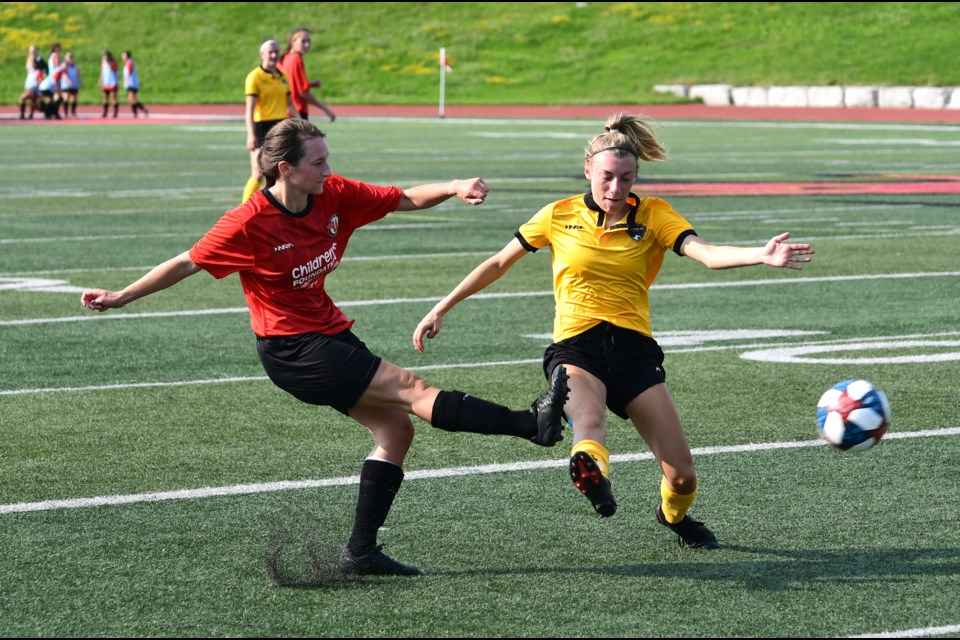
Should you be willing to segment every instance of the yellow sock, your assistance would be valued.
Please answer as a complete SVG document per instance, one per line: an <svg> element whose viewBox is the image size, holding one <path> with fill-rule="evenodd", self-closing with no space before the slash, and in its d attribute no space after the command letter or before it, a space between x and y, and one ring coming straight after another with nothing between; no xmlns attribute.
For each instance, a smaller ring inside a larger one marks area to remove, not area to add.
<svg viewBox="0 0 960 640"><path fill-rule="evenodd" d="M675 524L681 521L695 500L697 489L696 485L693 492L689 494L678 494L670 489L665 477L661 478L660 491L662 498L661 509L667 522L671 524Z"/></svg>
<svg viewBox="0 0 960 640"><path fill-rule="evenodd" d="M585 452L593 458L604 477L609 477L609 452L601 443L591 440L582 440L573 446L571 451L571 455L581 451Z"/></svg>
<svg viewBox="0 0 960 640"><path fill-rule="evenodd" d="M251 177L248 180L244 189L241 204L245 202L259 189L261 185L261 180Z"/></svg>

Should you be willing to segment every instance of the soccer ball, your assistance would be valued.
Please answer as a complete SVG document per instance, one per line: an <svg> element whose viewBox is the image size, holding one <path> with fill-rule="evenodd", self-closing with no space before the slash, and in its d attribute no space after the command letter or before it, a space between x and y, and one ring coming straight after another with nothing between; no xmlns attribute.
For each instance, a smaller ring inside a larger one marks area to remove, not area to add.
<svg viewBox="0 0 960 640"><path fill-rule="evenodd" d="M817 426L820 436L828 443L841 450L848 451L859 451L871 448L881 439L889 426L891 415L889 401L883 392L868 381L853 379L838 383L822 395L817 406Z"/></svg>

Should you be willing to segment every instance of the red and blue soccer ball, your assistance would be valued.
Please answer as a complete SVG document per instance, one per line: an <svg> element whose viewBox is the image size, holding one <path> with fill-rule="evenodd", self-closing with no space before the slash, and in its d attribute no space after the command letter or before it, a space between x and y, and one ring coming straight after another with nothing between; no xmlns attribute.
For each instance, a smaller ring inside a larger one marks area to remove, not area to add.
<svg viewBox="0 0 960 640"><path fill-rule="evenodd" d="M838 383L822 395L817 406L817 427L821 438L836 448L846 451L860 451L872 448L882 437L890 424L891 414L889 402L885 394L871 383L864 380L852 379Z"/></svg>

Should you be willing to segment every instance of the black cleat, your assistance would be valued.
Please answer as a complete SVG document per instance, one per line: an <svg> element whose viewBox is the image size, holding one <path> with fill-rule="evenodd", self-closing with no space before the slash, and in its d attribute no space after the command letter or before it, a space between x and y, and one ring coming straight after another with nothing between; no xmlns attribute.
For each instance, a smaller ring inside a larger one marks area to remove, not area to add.
<svg viewBox="0 0 960 640"><path fill-rule="evenodd" d="M574 484L588 499L601 518L607 518L615 515L617 504L613 496L610 482L601 472L599 467L594 459L583 450L573 455L570 460L570 474Z"/></svg>
<svg viewBox="0 0 960 640"><path fill-rule="evenodd" d="M698 521L687 515L678 523L674 524L668 523L663 515L662 508L658 505L656 512L657 521L671 530L678 535L678 544L682 547L686 546L692 548L714 549L719 548L719 543L714 535L702 522Z"/></svg>
<svg viewBox="0 0 960 640"><path fill-rule="evenodd" d="M394 575L413 576L422 574L416 566L401 563L391 558L382 552L382 546L378 546L373 550L357 557L348 548L344 548L339 558L339 568L343 573L355 575Z"/></svg>
<svg viewBox="0 0 960 640"><path fill-rule="evenodd" d="M563 408L569 396L568 375L564 366L560 365L554 369L549 382L548 390L533 403L530 410L534 415L537 426L537 434L529 439L538 445L550 447L554 446L563 439Z"/></svg>

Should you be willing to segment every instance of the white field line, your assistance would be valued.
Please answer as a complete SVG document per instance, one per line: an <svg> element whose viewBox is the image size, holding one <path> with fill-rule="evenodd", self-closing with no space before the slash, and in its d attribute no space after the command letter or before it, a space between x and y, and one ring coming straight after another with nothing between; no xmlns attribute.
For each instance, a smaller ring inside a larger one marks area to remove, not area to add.
<svg viewBox="0 0 960 640"><path fill-rule="evenodd" d="M346 257L341 261L346 263L359 262L372 262L451 258L470 257L488 257L499 251L502 247L493 247L486 250L415 254L403 254L372 256L356 256ZM109 273L133 271L138 272L145 272L157 265L139 266L75 268L69 268L20 272L0 273L0 278L7 277L22 277L82 273ZM952 229L952 226L947 226L946 229Z"/></svg>
<svg viewBox="0 0 960 640"><path fill-rule="evenodd" d="M241 376L235 377L180 381L160 382L123 383L106 385L8 390L0 390L0 396L29 395L45 393L76 392L99 391L138 388L147 388L189 386L238 382L268 381L268 376ZM418 371L517 365L525 364L542 363L541 358L506 361L496 361L427 365L415 367L407 367L411 370Z"/></svg>
<svg viewBox="0 0 960 640"><path fill-rule="evenodd" d="M0 245L10 245L73 242L93 242L186 237L199 239L204 233L185 232L156 234L134 234L91 236L15 238L0 239ZM952 225L942 225L934 227L917 227L915 231L892 233L847 234L819 236L804 236L793 240L815 241L825 241L871 239L888 239L922 237L939 237L957 235L960 231L960 226ZM373 225L357 230L366 232L452 228L470 226L474 228L479 225L490 227L498 226L496 222L479 223L473 219L463 221L406 223L383 225ZM769 241L768 237L763 238L725 242L732 245L762 245ZM737 216L762 219L770 224L784 224L781 220L769 215ZM372 256L366 260L396 259L392 256L376 257ZM712 222L723 221L726 219L713 217ZM497 248L483 253L488 255L496 252ZM346 258L343 260L356 260L356 258Z"/></svg>
<svg viewBox="0 0 960 640"><path fill-rule="evenodd" d="M282 491L353 485L359 484L359 475L313 480L285 481L136 494L101 496L95 497L0 505L0 514L18 513L175 500L197 499L224 496L255 494ZM521 462L413 471L405 473L405 480L417 480L512 472L566 467L570 462L565 458L558 460L528 461ZM765 451L823 446L827 443L821 440L763 443L696 448L691 451L696 456L700 456L732 453L752 453ZM960 435L960 426L911 432L887 433L883 440L893 440ZM622 463L651 460L654 456L650 453L614 454L610 461Z"/></svg>
<svg viewBox="0 0 960 640"><path fill-rule="evenodd" d="M901 212L906 208L921 208L928 206L921 203L914 203L907 205L880 205L866 204L861 206L811 207L788 209L762 209L727 211L716 211L688 216L697 219L719 216L777 214L782 213L800 213L868 211L881 211L887 209ZM64 211L41 213L31 212L31 217L77 217L94 215L101 216L145 214L169 212L167 209L149 208L145 209L127 209L109 210L99 209L95 212L83 211ZM212 206L176 208L176 213L183 214L194 212L211 212ZM685 175L686 178L708 179L728 174L717 174L713 176L705 174L697 176ZM22 212L15 213L0 213L0 218L22 218ZM482 207L488 211L492 209L501 210L507 207L492 204L488 202ZM566 180L566 178L555 178L543 177L530 180ZM647 176L647 181L656 181L657 176ZM435 215L430 217L431 220L436 219ZM497 182L496 178L488 182ZM407 213L404 217L411 217Z"/></svg>
<svg viewBox="0 0 960 640"><path fill-rule="evenodd" d="M929 627L918 628L906 630L847 636L851 638L914 638L953 634L960 633L960 625L947 625L949 626Z"/></svg>
<svg viewBox="0 0 960 640"><path fill-rule="evenodd" d="M54 393L68 393L143 388L177 387L240 382L259 382L268 380L267 376L236 376L210 379L142 382L66 387L15 389L0 390L0 396L15 396ZM866 343L881 341L942 337L956 335L960 332L938 332L940 333L865 337L815 341L806 341L796 344L800 346L835 345ZM784 347L782 342L770 343L738 343L716 346L664 346L664 353L669 354L679 354L731 350L752 350ZM503 361L495 361L426 365L420 366L412 365L404 367L414 371L422 371L499 366L510 366L542 363L540 358ZM541 339L547 343L551 340L550 334L526 334L526 338Z"/></svg>
<svg viewBox="0 0 960 640"><path fill-rule="evenodd" d="M949 272L926 272L837 276L782 278L719 282L676 283L672 284L653 285L652 290L674 290L796 284L896 279L906 279L960 276L960 270ZM164 312L89 314L77 316L7 320L0 321L0 327L88 321L155 318L190 316L247 313L247 307L233 307L212 309ZM402 304L436 303L442 296L429 297L379 299L338 302L339 307L351 307ZM485 299L539 297L552 296L553 291L532 291L528 292L514 292L475 294L471 299Z"/></svg>
<svg viewBox="0 0 960 640"><path fill-rule="evenodd" d="M803 129L829 130L924 131L949 133L960 132L960 125L874 123L779 122L761 121L731 121L713 120L709 121L664 119L656 121L664 128L677 127L686 127L710 129L723 128ZM592 118L572 119L500 118L446 118L443 124L494 125L500 126L515 125L539 125L553 128L558 126L584 126L586 139L596 127L596 120ZM356 116L344 118L344 122L359 122L437 124L437 118L415 117ZM528 134L532 137L542 137L537 134ZM513 137L519 134L509 134Z"/></svg>

